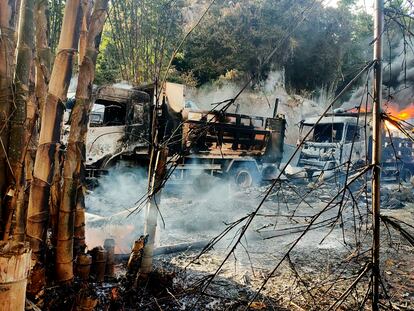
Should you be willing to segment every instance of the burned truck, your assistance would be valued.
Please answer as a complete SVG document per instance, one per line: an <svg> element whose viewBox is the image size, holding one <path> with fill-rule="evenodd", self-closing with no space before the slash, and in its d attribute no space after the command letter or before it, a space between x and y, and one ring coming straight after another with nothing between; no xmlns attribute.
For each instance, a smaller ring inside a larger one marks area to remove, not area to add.
<svg viewBox="0 0 414 311"><path fill-rule="evenodd" d="M371 163L371 146L372 142L371 127L371 118L369 114L337 111L339 112L326 115L317 124L318 117L308 118L300 123L300 138L314 128L302 146L296 166L290 168L290 175L309 180L340 178L348 169L348 165L350 161L350 171L356 170L367 163ZM413 144L407 139L394 137L391 131L383 129L382 134L382 160L381 165L382 179L392 181L398 180L409 181L414 170L414 153Z"/></svg>
<svg viewBox="0 0 414 311"><path fill-rule="evenodd" d="M110 168L116 166L120 168L140 166L147 167L151 148L153 112L157 113L160 126L158 131L169 148L170 162L175 168L173 180L186 180L185 176L203 173L232 178L240 187L247 187L260 180L270 178L277 170L283 156L284 134L286 121L283 115L275 115L269 118L217 111L201 111L191 102L185 99L184 86L168 82L159 101L159 109L154 109L155 98L153 86L126 89L113 86L100 87L94 93L94 102L90 117L90 124L87 137L86 156L87 173L89 177L96 177L104 173Z"/></svg>

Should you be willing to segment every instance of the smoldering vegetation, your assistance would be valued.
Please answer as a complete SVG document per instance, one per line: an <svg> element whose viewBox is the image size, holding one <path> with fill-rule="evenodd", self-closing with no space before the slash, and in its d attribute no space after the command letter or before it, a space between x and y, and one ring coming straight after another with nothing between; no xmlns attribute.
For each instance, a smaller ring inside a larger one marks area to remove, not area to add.
<svg viewBox="0 0 414 311"><path fill-rule="evenodd" d="M275 187L231 257L224 265L216 279L202 295L198 293L206 277L213 274L233 245L244 223L243 219L255 209L268 189L268 185L241 190L234 187L231 181L203 174L195 174L184 184L172 178L163 190L159 209L162 215L159 219L158 245L168 245L214 239L228 227L234 228L208 252L200 256L200 251L185 252L157 257L155 261L156 271L173 271L172 281L177 299L158 302L163 309L190 308L197 306L194 310L224 310L228 307L234 311L239 303L243 309L277 263L288 253L288 257L270 280L258 299L265 310L270 310L272 306L291 306L295 304L311 309L315 306L330 306L332 299L344 291L369 259L369 250L371 214L368 208L371 194L369 189L360 184L354 189L355 203L347 193L340 206L341 196L308 228L308 226L341 188L339 184L332 182L320 184L288 181ZM144 169L112 169L108 175L101 178L99 186L87 195L88 224L87 236L89 247L100 244L108 237L114 238L117 245L116 253L129 253L132 242L144 232L144 209L133 212L137 200L146 194L147 178ZM384 231L381 236L384 244L383 268L388 273L390 263L407 256L407 245L397 236ZM410 187L403 192L396 185L382 189L384 206L389 206L392 199L404 203L404 208L387 211L390 216L412 212ZM407 280L407 264L392 268L393 274L386 274L388 284L398 289L397 300L410 304L413 300L409 293L410 285L398 280ZM364 296L369 279L367 275L355 289L360 299ZM350 298L344 304L348 310L354 310L359 302L358 298ZM325 289L330 291L328 296L323 293ZM298 238L298 243L290 250Z"/></svg>
<svg viewBox="0 0 414 311"><path fill-rule="evenodd" d="M157 246L171 245L186 242L208 241L218 236L237 221L250 215L258 205L268 187L264 185L247 189L238 189L232 181L202 173L188 176L184 183L180 180L169 179L163 190L161 202L158 207L160 212L158 220ZM147 195L147 178L144 169L130 169L126 170L112 169L108 174L100 179L99 186L87 195L87 243L90 248L103 243L105 238L114 238L117 246L116 250L120 253L129 253L132 244L144 231L145 203L138 206L136 202ZM314 208L318 209L328 197L329 191L337 191L337 185L324 186L319 192L313 188L311 198L301 203L296 191L310 191L314 185L303 184L299 186L281 187L265 204L262 214L255 218L243 241L258 256L249 256L242 247L236 253L245 269L250 265L249 260L263 266L263 260L269 264L273 261L266 259L268 253L281 254L294 241L303 229L303 224L299 225L294 215L296 209L300 206L300 220L315 214ZM340 252L345 250L341 244L340 230L338 229L325 240L318 230L308 234L298 247L306 249L311 245L317 245L321 249L335 249ZM234 241L240 227L236 225L215 246L216 254L226 250ZM325 213L323 220L328 221L333 217L333 213Z"/></svg>
<svg viewBox="0 0 414 311"><path fill-rule="evenodd" d="M208 175L203 173L189 176L184 182L171 179L167 183L162 191L162 198L159 207L160 215L158 221L158 244L162 245L210 239L223 230L226 224L248 213L256 204L258 199L253 197L251 201L242 203L236 198L241 194L232 181ZM111 169L108 175L101 177L99 185L86 196L87 214L87 241L89 247L101 245L105 238L115 238L118 246L118 251L128 253L133 242L144 232L145 201L141 204L137 203L147 195L147 178L145 170L137 168L124 170Z"/></svg>

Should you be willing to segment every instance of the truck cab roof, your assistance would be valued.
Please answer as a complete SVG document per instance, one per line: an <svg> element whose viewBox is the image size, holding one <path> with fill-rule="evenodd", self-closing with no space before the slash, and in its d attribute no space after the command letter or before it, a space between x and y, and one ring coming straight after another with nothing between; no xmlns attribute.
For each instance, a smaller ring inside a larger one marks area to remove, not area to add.
<svg viewBox="0 0 414 311"><path fill-rule="evenodd" d="M338 113L336 114L328 114L321 119L319 123L322 124L339 123L358 124L356 123L363 124L365 121L365 115L367 114L363 113L359 114L359 121L358 118L358 113ZM319 118L320 117L311 117L302 121L302 124L307 125L312 125L316 124Z"/></svg>

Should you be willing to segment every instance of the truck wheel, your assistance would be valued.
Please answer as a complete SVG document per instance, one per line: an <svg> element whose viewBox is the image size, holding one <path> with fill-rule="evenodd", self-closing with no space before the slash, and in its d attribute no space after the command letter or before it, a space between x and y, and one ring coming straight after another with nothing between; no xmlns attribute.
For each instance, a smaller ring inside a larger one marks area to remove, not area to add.
<svg viewBox="0 0 414 311"><path fill-rule="evenodd" d="M260 181L260 172L258 171L256 167L246 165L242 165L242 166L237 167L233 170L230 173L233 180L237 187L244 189L252 186L259 183Z"/></svg>
<svg viewBox="0 0 414 311"><path fill-rule="evenodd" d="M241 188L247 188L253 185L253 178L248 170L244 168L242 168L237 170L235 175L234 176L234 180L237 186Z"/></svg>

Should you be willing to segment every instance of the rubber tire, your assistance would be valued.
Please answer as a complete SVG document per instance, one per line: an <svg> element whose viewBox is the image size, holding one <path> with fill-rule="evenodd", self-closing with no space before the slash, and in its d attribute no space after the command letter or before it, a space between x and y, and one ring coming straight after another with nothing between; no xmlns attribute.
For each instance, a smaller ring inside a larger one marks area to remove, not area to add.
<svg viewBox="0 0 414 311"><path fill-rule="evenodd" d="M231 171L231 176L233 180L233 181L238 188L242 189L246 189L258 183L259 181L259 173L255 168L251 168L247 166L240 166Z"/></svg>

